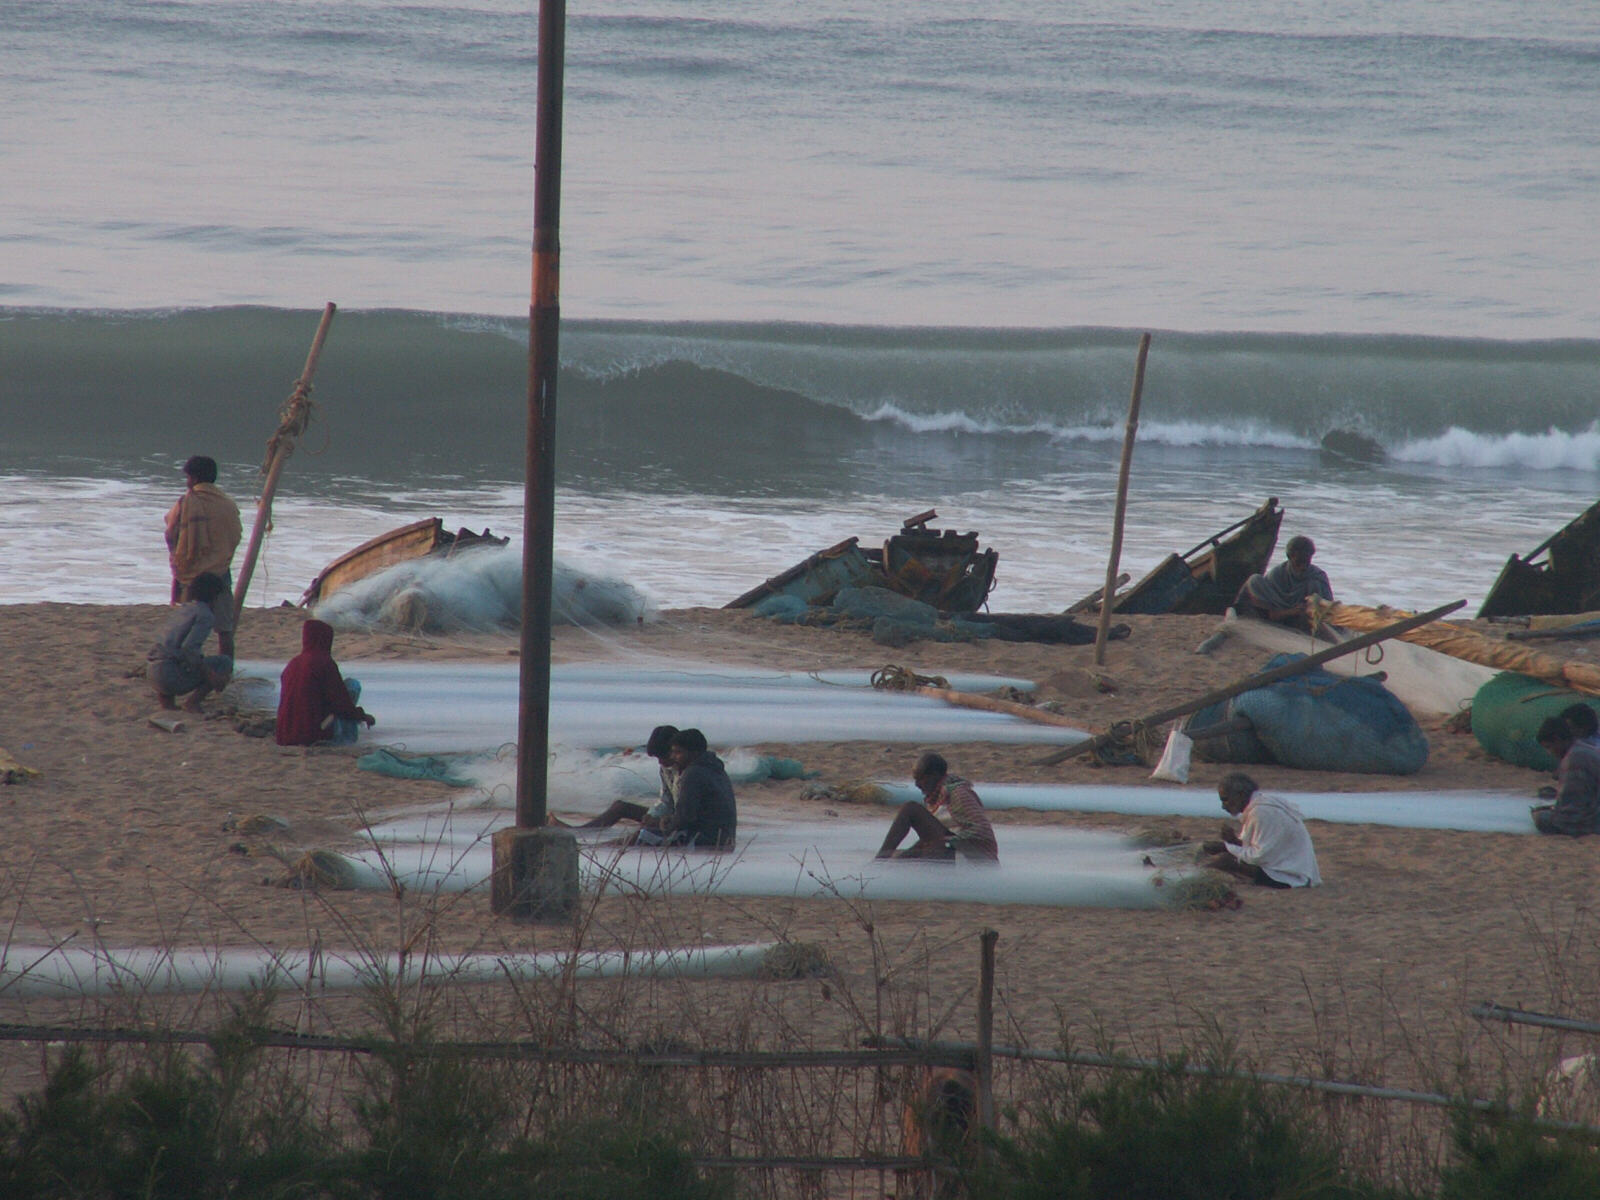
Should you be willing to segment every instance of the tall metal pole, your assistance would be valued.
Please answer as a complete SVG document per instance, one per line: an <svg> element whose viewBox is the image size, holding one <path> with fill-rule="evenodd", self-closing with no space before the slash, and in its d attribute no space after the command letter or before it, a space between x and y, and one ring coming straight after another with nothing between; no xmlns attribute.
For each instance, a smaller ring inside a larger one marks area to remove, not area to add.
<svg viewBox="0 0 1600 1200"><path fill-rule="evenodd" d="M559 316L559 235L565 0L539 0L535 217L529 333L523 575L518 738L517 826L537 829L545 824L548 769L551 612L554 516L554 478Z"/></svg>

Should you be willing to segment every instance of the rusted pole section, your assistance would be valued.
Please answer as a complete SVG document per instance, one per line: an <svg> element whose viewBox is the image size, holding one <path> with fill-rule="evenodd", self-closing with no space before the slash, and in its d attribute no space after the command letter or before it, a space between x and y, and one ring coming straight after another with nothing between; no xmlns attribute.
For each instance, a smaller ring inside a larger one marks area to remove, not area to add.
<svg viewBox="0 0 1600 1200"><path fill-rule="evenodd" d="M539 0L535 224L529 328L522 605L520 643L516 824L493 833L490 909L498 915L535 920L566 920L577 910L578 858L575 838L569 830L547 826L553 551L555 491L554 485L559 315L559 224L565 0Z"/></svg>
<svg viewBox="0 0 1600 1200"><path fill-rule="evenodd" d="M1132 454L1136 438L1145 370L1151 335L1147 332L1141 336L1120 464L1111 549L1102 594L1095 646L1094 661L1096 665L1104 665L1106 646L1113 607L1122 540Z"/></svg>
<svg viewBox="0 0 1600 1200"><path fill-rule="evenodd" d="M551 607L553 561L554 483L559 316L559 221L564 53L565 0L539 0L535 222L529 340L522 609L518 738L517 825L528 829L544 826L547 812Z"/></svg>
<svg viewBox="0 0 1600 1200"><path fill-rule="evenodd" d="M995 949L999 934L995 929L985 928L981 934L980 982L977 1003L977 1047L975 1057L978 1119L982 1129L993 1130L995 1123L995 1108L993 1090L993 997L995 966Z"/></svg>
<svg viewBox="0 0 1600 1200"><path fill-rule="evenodd" d="M246 595L265 532L271 521L271 508L279 478L294 449L295 441L306 429L312 413L310 397L311 384L336 306L333 302L327 302L302 372L280 415L280 426L268 443L267 457L263 467L264 480L254 523L245 554L233 591L237 617L243 612Z"/></svg>

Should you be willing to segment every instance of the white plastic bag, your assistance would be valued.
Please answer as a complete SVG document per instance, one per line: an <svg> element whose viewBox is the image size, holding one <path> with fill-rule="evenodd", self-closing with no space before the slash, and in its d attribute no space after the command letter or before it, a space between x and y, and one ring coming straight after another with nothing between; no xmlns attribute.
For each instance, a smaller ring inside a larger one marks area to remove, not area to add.
<svg viewBox="0 0 1600 1200"><path fill-rule="evenodd" d="M1191 758L1192 740L1178 728L1174 727L1170 732L1160 760L1152 773L1152 779L1168 780L1182 784L1187 782Z"/></svg>

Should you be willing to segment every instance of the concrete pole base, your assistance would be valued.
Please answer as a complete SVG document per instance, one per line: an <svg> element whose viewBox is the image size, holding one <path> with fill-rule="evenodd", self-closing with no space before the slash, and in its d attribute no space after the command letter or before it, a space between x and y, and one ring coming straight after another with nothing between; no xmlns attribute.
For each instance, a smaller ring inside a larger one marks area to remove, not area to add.
<svg viewBox="0 0 1600 1200"><path fill-rule="evenodd" d="M570 919L576 911L579 891L577 838L567 829L511 827L494 832L492 840L491 912L530 921L556 921Z"/></svg>

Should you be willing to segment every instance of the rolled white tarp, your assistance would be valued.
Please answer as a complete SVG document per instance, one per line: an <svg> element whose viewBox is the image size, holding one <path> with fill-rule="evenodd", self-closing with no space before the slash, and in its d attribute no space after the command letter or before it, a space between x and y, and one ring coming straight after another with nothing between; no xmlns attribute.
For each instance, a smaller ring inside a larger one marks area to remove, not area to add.
<svg viewBox="0 0 1600 1200"><path fill-rule="evenodd" d="M479 953L431 956L305 950L277 951L263 947L196 948L43 946L9 945L0 955L0 998L65 998L114 994L164 995L243 991L268 986L288 990L361 988L402 982L412 985L423 982L464 984L551 979L568 974L583 980L637 976L659 978L749 978L759 972L775 941L717 946L639 950L561 951L520 954Z"/></svg>

